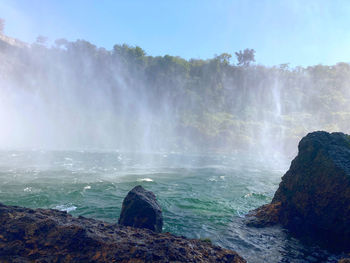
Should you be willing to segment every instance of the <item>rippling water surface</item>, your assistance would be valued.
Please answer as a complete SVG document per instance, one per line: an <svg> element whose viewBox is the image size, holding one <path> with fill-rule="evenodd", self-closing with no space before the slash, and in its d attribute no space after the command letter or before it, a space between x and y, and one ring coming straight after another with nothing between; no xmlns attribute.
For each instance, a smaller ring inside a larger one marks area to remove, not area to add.
<svg viewBox="0 0 350 263"><path fill-rule="evenodd" d="M289 164L276 162L268 164L252 156L230 155L187 155L171 153L145 154L137 154L113 152L60 151L56 152L34 151L1 151L0 156L0 202L10 205L16 205L37 208L53 208L67 211L75 216L80 215L117 223L123 199L131 188L140 184L155 193L163 209L164 221L164 231L192 238L209 238L214 243L237 251L250 262L336 262L337 256L310 245L303 245L279 227L260 229L246 227L243 222L244 216L248 211L268 202L270 202L282 176Z"/></svg>

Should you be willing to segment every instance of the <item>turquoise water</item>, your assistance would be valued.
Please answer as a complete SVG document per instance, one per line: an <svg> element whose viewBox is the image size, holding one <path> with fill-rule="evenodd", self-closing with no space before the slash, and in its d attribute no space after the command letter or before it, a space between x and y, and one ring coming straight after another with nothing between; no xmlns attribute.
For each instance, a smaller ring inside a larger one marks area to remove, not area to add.
<svg viewBox="0 0 350 263"><path fill-rule="evenodd" d="M255 158L251 156L233 155L188 155L172 153L142 154L113 152L83 151L1 151L0 156L0 202L10 205L16 205L37 208L52 208L67 211L75 216L81 215L110 222L117 222L123 199L134 186L141 185L155 193L163 210L164 222L164 231L192 238L209 238L214 243L235 250L251 262L335 262L337 257L315 247L304 246L291 237L282 229L278 227L263 229L247 228L244 223L244 215L249 211L271 201L281 177L290 164L276 161L266 163L263 158Z"/></svg>

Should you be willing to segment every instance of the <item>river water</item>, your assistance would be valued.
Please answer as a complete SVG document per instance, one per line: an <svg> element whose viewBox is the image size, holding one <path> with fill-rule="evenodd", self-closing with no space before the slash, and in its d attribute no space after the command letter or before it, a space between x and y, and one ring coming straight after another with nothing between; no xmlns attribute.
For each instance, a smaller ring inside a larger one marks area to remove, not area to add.
<svg viewBox="0 0 350 263"><path fill-rule="evenodd" d="M75 216L80 215L115 223L118 219L123 199L134 186L141 185L155 193L163 210L164 222L163 231L192 238L208 238L215 244L235 250L250 262L337 262L338 256L323 250L312 244L303 244L279 227L272 227L261 229L247 227L244 223L244 215L249 211L271 201L283 174L288 169L289 163L274 160L267 163L263 159L241 154L225 155L204 155L169 153L123 153L116 151L48 151L33 150L29 151L0 151L0 202L9 205L16 205L34 208L52 208L66 211Z"/></svg>

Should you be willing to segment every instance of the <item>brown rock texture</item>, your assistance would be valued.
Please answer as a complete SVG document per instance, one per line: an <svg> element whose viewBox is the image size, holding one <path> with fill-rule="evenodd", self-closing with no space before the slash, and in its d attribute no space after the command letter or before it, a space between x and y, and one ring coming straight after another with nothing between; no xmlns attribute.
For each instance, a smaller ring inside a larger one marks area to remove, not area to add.
<svg viewBox="0 0 350 263"><path fill-rule="evenodd" d="M281 202L277 202L275 203L267 204L260 207L250 212L247 216L248 217L247 224L248 226L257 227L262 227L271 226L279 223L280 217Z"/></svg>
<svg viewBox="0 0 350 263"><path fill-rule="evenodd" d="M122 208L120 216L118 223L125 226L130 226L138 228L144 228L149 229L156 232L162 232L163 221L162 212L161 208L157 201L156 197L153 192L149 191L145 189L140 185L133 188L127 195L123 201Z"/></svg>
<svg viewBox="0 0 350 263"><path fill-rule="evenodd" d="M263 206L252 213L255 217L260 218L261 226L276 223L276 221L287 227L292 232L313 238L325 243L329 246L339 247L350 249L350 144L350 136L342 133L331 133L319 131L310 133L301 140L298 147L298 154L291 164L290 168L283 177L278 189L275 194L271 204Z"/></svg>
<svg viewBox="0 0 350 263"><path fill-rule="evenodd" d="M157 233L150 230L122 226L82 217L76 218L64 212L46 209L31 209L0 204L0 262L47 262L120 262L124 263L155 262L232 262L236 263L247 262L236 253L236 252L218 247L203 241L178 237L168 233Z"/></svg>

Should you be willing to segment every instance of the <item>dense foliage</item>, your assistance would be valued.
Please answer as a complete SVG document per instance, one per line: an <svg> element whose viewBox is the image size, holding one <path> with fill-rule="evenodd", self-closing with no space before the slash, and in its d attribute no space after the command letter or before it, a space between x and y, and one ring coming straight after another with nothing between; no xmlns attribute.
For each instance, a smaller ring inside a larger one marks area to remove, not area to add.
<svg viewBox="0 0 350 263"><path fill-rule="evenodd" d="M341 131L349 133L350 125L350 65L346 63L339 63L333 66L318 65L310 67L301 67L289 68L288 64L268 67L254 63L254 50L244 50L236 53L238 64L233 64L231 55L225 53L206 60L198 59L187 60L169 55L153 57L147 55L143 48L126 45L115 45L112 50L101 49L83 39L72 42L63 39L57 40L52 47L45 46L45 39L39 39L36 43L29 45L11 45L4 41L0 41L0 81L2 85L3 94L20 90L42 98L40 103L45 102L44 110L46 115L57 120L59 127L66 126L77 132L68 135L75 137L76 145L97 142L93 146L113 147L131 149L142 147L155 150L224 151L233 151L239 149L252 149L280 151L289 153L296 150L296 142L309 131L321 129L331 131ZM91 123L99 127L92 132ZM104 136L103 144L97 139ZM75 126L78 122L84 131ZM141 143L140 137L148 143Z"/></svg>

